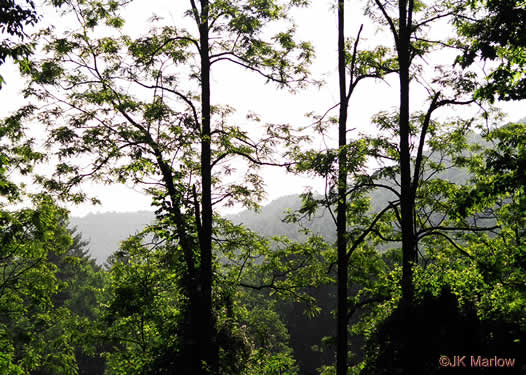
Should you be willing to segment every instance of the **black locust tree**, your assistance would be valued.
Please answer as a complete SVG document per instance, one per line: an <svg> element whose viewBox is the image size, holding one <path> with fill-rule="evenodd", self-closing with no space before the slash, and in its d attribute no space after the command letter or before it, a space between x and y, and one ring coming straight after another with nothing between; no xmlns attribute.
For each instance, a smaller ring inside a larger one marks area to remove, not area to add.
<svg viewBox="0 0 526 375"><path fill-rule="evenodd" d="M424 84L429 94L429 105L423 119L419 135L412 135L411 125L410 90L412 82L423 82L421 63L415 61L440 46L448 46L449 40L430 40L427 34L429 27L441 19L451 17L453 11L445 5L437 2L428 5L412 0L400 0L395 4L379 0L374 0L374 4L370 5L368 11L375 18L382 20L392 34L399 67L399 90L398 137L400 182L399 186L400 206L400 219L402 238L402 302L407 305L413 300L414 288L412 278L413 272L412 268L418 257L417 246L418 239L415 218L415 203L417 190L421 179L423 153L433 113L441 107L452 105L470 104L474 102L469 93L476 87L468 76L444 75L444 79L435 79L435 85ZM411 138L416 136L418 142L412 147ZM449 87L453 87L453 93L448 95Z"/></svg>
<svg viewBox="0 0 526 375"><path fill-rule="evenodd" d="M212 245L212 225L214 204L239 202L250 205L262 195L262 180L252 171L259 165L273 162L271 152L273 146L288 138L287 128L279 126L268 126L266 135L256 140L229 119L232 108L213 103L210 75L214 65L228 62L258 74L281 87L300 84L308 78L306 69L314 52L308 43L296 43L293 37L294 27L275 33L266 26L270 23L288 21L286 14L291 6L302 5L302 1L282 2L224 1L190 0L185 14L196 32L169 24L159 17L152 16L150 33L135 39L121 32L125 20L118 13L127 1L60 1L54 2L77 20L77 28L65 31L43 30L39 36L46 54L38 60L21 62L20 67L31 79L25 94L46 103L35 114L50 130L49 145L58 159L57 172L52 178L43 177L41 181L50 189L63 192L63 198L81 201L87 197L78 187L83 180L92 179L107 182L130 182L144 187L152 196L161 225L160 234L174 244L173 262L180 260L185 266L184 288L187 301L186 321L179 363L173 363L180 374L218 373L218 352L213 302L214 275ZM242 183L223 183L221 178L232 173L231 161L236 157L244 159L248 167Z"/></svg>
<svg viewBox="0 0 526 375"><path fill-rule="evenodd" d="M380 49L369 55L368 62L363 53L358 55L358 44L362 28L361 26L351 51L349 43L345 37L345 2L341 0L338 3L338 71L339 93L338 134L338 143L337 162L338 166L337 179L336 228L337 236L337 348L336 371L338 375L347 375L348 360L348 316L349 308L348 304L349 260L353 252L362 241L365 235L355 240L348 232L348 188L347 181L349 177L348 154L353 147L347 147L347 131L349 101L357 84L364 78L382 78L385 74L393 71L393 61L384 57L386 50ZM359 157L351 161L353 163L362 158ZM347 79L349 79L349 87L347 87Z"/></svg>
<svg viewBox="0 0 526 375"><path fill-rule="evenodd" d="M345 374L347 370L348 335L347 331L350 315L363 306L387 300L394 296L374 295L366 291L360 292L354 297L348 296L351 270L348 265L355 250L382 243L400 242L402 246L402 280L403 300L410 303L413 294L412 265L418 261L418 242L429 236L442 235L448 230L474 230L464 222L455 227L443 224L449 219L444 206L445 195L437 194L438 185L449 191L454 188L439 180L440 172L451 167L447 162L453 163L452 157L465 146L464 137L469 130L470 120L453 119L444 127L434 119L439 108L454 105L467 105L472 103L473 77L446 66L433 66L437 72L428 72L424 57L416 64L414 60L427 55L447 42L429 40L426 26L433 21L448 16L448 11L434 6L428 8L418 5L419 20L409 32L402 26L396 25L388 12L395 12L395 6L377 2L366 10L375 20L383 19L395 36L393 52L387 47L378 47L372 51L359 51L358 46L361 28L355 41L344 42L343 27L344 4L339 3L339 64L340 102L331 109L339 108L339 118L330 118L327 113L316 118L316 129L323 135L329 132L331 124L339 123L338 148L320 152L314 151L300 152L297 170L310 172L326 178L326 191L324 200L307 193L301 213L310 214L321 205L331 211L336 206L337 213L333 216L337 229L338 307L337 374ZM349 100L358 83L365 78L383 79L387 73L398 73L402 92L399 110L392 113L384 111L372 120L379 133L374 135L357 133L351 140L346 139ZM425 110L410 114L409 101L409 84L419 82L428 99ZM382 189L389 195L389 199L369 205L369 199ZM406 15L400 22L407 22L407 11L413 13L413 6L402 5ZM441 155L438 161L425 154L434 149ZM447 148L440 148L439 136L448 140ZM443 218L443 220L431 220L430 216ZM407 38L406 44L399 42L400 38ZM399 30L403 30L404 36L398 35ZM439 201L432 205L434 197Z"/></svg>
<svg viewBox="0 0 526 375"><path fill-rule="evenodd" d="M360 246L383 213L376 218L369 220L367 213L368 206L363 197L364 189L357 189L354 194L349 194L349 180L364 167L367 160L365 143L358 141L349 143L347 139L349 110L349 103L356 88L361 81L369 78L384 79L385 75L397 71L396 61L390 54L388 48L380 47L373 50L362 50L358 48L363 25L359 29L355 40L346 38L344 29L345 17L345 1L338 1L337 7L338 19L338 68L339 102L321 116L314 116L314 129L324 138L334 124L338 123L338 147L320 151L313 150L307 151L297 149L293 152L297 162L295 170L302 173L307 172L324 178L326 187L325 196L320 199L308 193L303 196L304 202L299 214L310 216L321 206L330 211L336 227L337 239L336 243L337 253L336 257L337 273L337 334L336 341L337 351L336 368L339 375L347 373L348 359L349 281L349 262L354 251ZM338 118L330 118L330 112L338 108ZM335 206L337 215L332 212Z"/></svg>

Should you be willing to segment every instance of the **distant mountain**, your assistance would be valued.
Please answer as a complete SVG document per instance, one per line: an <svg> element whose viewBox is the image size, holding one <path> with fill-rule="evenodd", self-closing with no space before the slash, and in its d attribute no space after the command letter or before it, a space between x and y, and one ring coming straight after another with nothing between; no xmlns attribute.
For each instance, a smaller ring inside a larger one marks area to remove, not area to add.
<svg viewBox="0 0 526 375"><path fill-rule="evenodd" d="M312 234L323 236L329 243L334 243L336 239L335 225L331 215L327 209L322 209L309 221L307 217L299 223L287 223L283 221L287 214L287 210L296 211L301 207L301 199L299 195L288 195L277 199L262 207L258 212L246 210L236 214L225 216L235 224L243 225L249 229L266 237L285 236L294 241L304 241L307 237L301 230L308 227ZM98 264L104 264L106 258L119 248L119 244L129 236L138 232L154 221L155 216L153 212L145 211L126 213L106 213L90 214L84 217L71 217L69 226L76 227L82 234L84 239L89 240L90 253L96 260ZM389 201L394 199L394 194L384 189L377 189L371 193L371 204L373 211L380 211ZM467 178L461 172L450 170L450 181L461 180Z"/></svg>
<svg viewBox="0 0 526 375"><path fill-rule="evenodd" d="M241 224L255 232L267 237L278 236L286 236L295 241L301 241L306 239L306 235L301 232L302 227L308 228L313 234L322 236L327 240L331 242L336 240L335 225L329 212L322 210L313 217L311 221L303 220L300 224L283 222L288 210L297 211L301 206L301 199L299 195L289 195L275 199L267 205L262 207L259 212L250 211L246 210L234 215L227 215L226 218L230 220L235 224Z"/></svg>
<svg viewBox="0 0 526 375"><path fill-rule="evenodd" d="M119 248L119 243L131 235L140 231L147 225L153 222L155 213L147 211L138 211L140 212L120 213L113 212L105 213L89 214L83 217L70 217L70 227L76 227L84 239L89 241L89 247L91 256L96 259L97 263L102 265L106 260L106 258Z"/></svg>
<svg viewBox="0 0 526 375"><path fill-rule="evenodd" d="M225 216L235 224L241 224L254 231L268 237L283 235L294 241L302 241L306 239L306 235L301 232L302 225L310 230L313 234L323 236L330 244L336 241L335 225L329 212L322 210L315 215L311 221L305 220L299 224L282 222L288 209L294 211L300 209L301 203L300 195L288 195L276 199L261 208L259 212L245 210L237 214ZM71 217L71 226L76 226L86 240L90 240L90 252L99 264L103 264L108 256L118 249L121 241L141 230L147 225L153 222L155 216L153 212L145 211L126 213L112 213L90 214L81 218ZM378 189L371 192L371 206L373 211L379 211L391 200L395 200L395 195L385 189ZM467 183L469 176L464 169L451 168L439 173L437 177L457 183ZM480 135L474 133L468 137L468 142L487 145ZM439 163L439 155L432 155L431 159Z"/></svg>
<svg viewBox="0 0 526 375"><path fill-rule="evenodd" d="M125 213L103 213L89 214L84 217L70 217L70 227L76 227L85 240L89 241L90 255L95 258L98 264L104 264L106 258L119 248L119 244L129 236L138 232L154 221L155 216L153 212L144 211ZM301 201L298 195L290 195L277 199L262 207L259 212L245 210L240 213L225 216L235 224L242 224L248 228L265 236L286 235L292 240L301 241L307 237L300 232L301 226L297 224L291 224L282 222L287 209L296 210L300 208ZM324 236L328 241L335 241L334 225L329 213L316 215L311 222L306 223L313 233Z"/></svg>

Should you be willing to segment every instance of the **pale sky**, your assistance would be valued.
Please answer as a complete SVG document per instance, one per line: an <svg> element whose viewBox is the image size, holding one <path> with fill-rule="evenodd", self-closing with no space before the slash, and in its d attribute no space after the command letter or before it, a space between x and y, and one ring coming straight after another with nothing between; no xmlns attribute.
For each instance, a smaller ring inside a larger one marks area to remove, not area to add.
<svg viewBox="0 0 526 375"><path fill-rule="evenodd" d="M311 122L303 114L313 111L321 114L338 101L337 74L337 40L336 15L327 1L313 1L314 5L294 12L293 17L297 25L298 39L311 41L315 48L317 57L311 70L316 79L324 79L327 84L320 89L310 87L293 95L285 90L277 90L272 84L265 85L264 79L252 73L241 71L238 66L217 65L212 74L212 103L217 104L227 104L236 108L240 119L250 110L261 115L264 122L289 123L303 127ZM349 128L368 129L370 116L381 110L389 110L398 105L397 79L393 75L388 84L371 80L362 82L350 103L350 117ZM103 202L100 206L82 205L69 207L73 216L82 216L90 212L150 210L150 198L131 188L123 185L104 186L88 184L83 189L96 195ZM136 33L148 29L146 21L154 13L178 24L186 22L181 16L187 1L159 0L136 0L126 15L126 31ZM307 177L293 176L278 168L265 168L262 172L266 182L267 202L284 195L301 193L307 186L321 192L325 182ZM362 15L362 6L356 7L357 1L348 2L346 25L348 37L355 36L360 24L364 23L362 48L379 42L391 47L392 41L389 35L377 33L377 27ZM15 67L9 63L0 66L0 73L7 83L0 91L0 116L5 116L24 103L19 91L23 86ZM503 108L511 120L517 120L525 116L521 103L503 103ZM41 8L43 23L64 24L64 20ZM413 108L417 107L419 100L418 91L413 101ZM30 134L40 134L38 128L31 128ZM336 140L337 131L336 127L333 134Z"/></svg>

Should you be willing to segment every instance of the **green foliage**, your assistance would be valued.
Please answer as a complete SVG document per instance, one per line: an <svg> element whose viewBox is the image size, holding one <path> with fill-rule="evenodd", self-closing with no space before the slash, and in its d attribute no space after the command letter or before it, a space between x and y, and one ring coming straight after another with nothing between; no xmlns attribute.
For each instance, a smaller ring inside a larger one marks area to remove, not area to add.
<svg viewBox="0 0 526 375"><path fill-rule="evenodd" d="M14 39L4 39L0 40L0 65L4 64L6 59L10 57L16 60L23 58L27 58L30 54L32 50L32 45L28 43L23 43L23 39L28 35L24 31L24 27L35 24L38 20L38 16L35 10L35 3L31 0L18 1L12 0L2 0L0 3L0 36L7 34ZM0 74L0 90L5 80Z"/></svg>
<svg viewBox="0 0 526 375"><path fill-rule="evenodd" d="M71 343L71 334L67 327L70 311L65 308L56 308L53 304L53 299L59 291L59 284L57 277L56 266L47 260L50 253L60 254L65 252L71 244L71 238L62 224L65 210L59 209L48 196L35 196L34 201L34 209L25 209L17 211L1 211L2 239L2 250L0 266L2 274L0 300L0 330L2 341L1 350L4 367L15 373L27 373L36 370L40 373L77 374L75 357Z"/></svg>
<svg viewBox="0 0 526 375"><path fill-rule="evenodd" d="M241 291L237 294L235 304L239 310L238 315L238 323L245 338L248 351L245 364L239 373L248 375L256 373L261 374L297 374L298 368L291 349L288 345L290 339L285 325L277 311L275 304L266 292L260 292L252 290Z"/></svg>
<svg viewBox="0 0 526 375"><path fill-rule="evenodd" d="M65 210L58 207L50 196L44 193L31 195L25 193L23 184L17 184L11 180L13 175L26 175L31 173L35 163L40 161L45 157L33 149L33 141L25 136L25 130L18 121L32 109L28 106L20 110L10 118L1 122L0 135L2 142L0 149L0 192L2 199L0 206L0 271L2 275L0 279L0 352L2 371L7 374L27 373L76 375L78 370L74 351L72 330L70 325L72 316L71 311L65 306L61 294L65 285L57 268L56 259L64 256L73 242L64 224L64 219L67 215ZM12 203L20 204L27 208L13 209Z"/></svg>
<svg viewBox="0 0 526 375"><path fill-rule="evenodd" d="M526 16L526 9L523 1L515 0L498 1L494 0L485 0L483 1L471 1L461 6L456 23L460 35L465 38L463 55L459 56L458 60L462 66L469 66L478 58L487 61L495 61L498 65L488 74L488 82L476 92L476 96L493 101L496 97L500 100L520 100L526 96L526 78L523 73L526 65L526 40L522 31ZM468 11L470 16L465 16Z"/></svg>
<svg viewBox="0 0 526 375"><path fill-rule="evenodd" d="M442 141L439 150L451 149L450 156L461 165L468 166L471 173L470 184L456 186L449 181L427 180L417 192L416 214L427 212L427 222L423 220L419 245L422 257L414 273L416 301L413 312L404 312L397 306L395 289L383 289L391 297L389 309L385 304L379 304L354 327L355 332L365 335L369 343L366 349L366 361L356 366L364 373L380 373L397 369L401 371L409 365L403 353L414 355L418 349L411 344L420 340L418 330L435 325L447 327L443 329L429 330L425 338L431 342L448 342L447 347L428 350L443 354L460 344L457 351L468 352L478 349L481 353L492 352L515 353L523 345L525 326L524 314L526 307L523 240L524 234L524 210L520 204L524 186L519 179L522 170L519 164L524 146L521 141L522 124L511 124L496 129L485 136L492 144L481 152L478 147L469 147L475 151L469 156L458 156L460 151L468 155L461 136L458 150L449 137L447 148ZM410 362L421 371L434 371L436 358L427 356L428 349L418 364ZM445 332L453 332L456 324L471 332L472 341L456 337L443 337ZM445 297L444 293L450 293L449 302L438 302L444 313L424 322L437 308L429 307ZM440 163L428 163L440 173ZM382 295L380 291L372 288L373 295ZM440 228L447 229L443 234L437 234ZM444 216L432 216L442 212ZM508 183L500 184L506 178ZM411 337L408 341L402 337Z"/></svg>
<svg viewBox="0 0 526 375"><path fill-rule="evenodd" d="M104 288L101 313L96 335L104 342L119 346L119 350L105 353L107 371L112 374L149 374L150 368L164 348L169 348L180 342L175 333L181 318L182 298L177 282L180 277L175 272L168 269L164 260L168 250L164 246L153 251L141 244L146 234L131 237L122 244L121 250L114 255L112 267L109 271L109 279Z"/></svg>
<svg viewBox="0 0 526 375"><path fill-rule="evenodd" d="M0 121L0 138L2 142L0 145L0 196L7 201L0 202L2 208L6 203L13 203L18 201L22 198L23 192L23 187L15 183L11 180L10 175L14 173L18 173L22 175L28 175L33 169L34 164L44 159L44 155L38 152L33 149L33 139L26 136L25 129L19 123L20 119L26 115L31 111L31 105L20 109L8 119Z"/></svg>
<svg viewBox="0 0 526 375"><path fill-rule="evenodd" d="M293 242L284 236L267 239L239 225L237 226L225 220L218 220L217 233L223 239L218 246L218 253L228 280L235 285L239 284L244 287L257 290L268 290L270 295L300 301L307 303L307 313L315 317L317 309L314 299L306 292L305 288L318 286L330 282L331 278L326 272L327 258L332 249L321 237L311 236L303 243Z"/></svg>
<svg viewBox="0 0 526 375"><path fill-rule="evenodd" d="M110 343L119 350L106 351L105 355L108 374L143 374L168 372L179 360L185 331L187 309L186 298L183 291L184 279L182 255L178 249L154 240L153 245L146 245L147 239L152 234L148 230L123 242L120 250L113 255L109 272L110 278L104 289L101 314L99 322L91 333L101 342ZM265 302L256 293L237 290L237 281L232 277L240 271L234 272L234 265L224 262L216 265L218 273L214 290L214 311L217 316L218 342L220 349L220 370L222 374L276 374L280 373L296 374L295 362L290 349L285 343L288 339L286 329L269 301ZM225 236L221 254L232 251L235 241ZM241 227L229 226L227 230L234 236L245 233ZM242 246L238 241L237 246Z"/></svg>
<svg viewBox="0 0 526 375"><path fill-rule="evenodd" d="M59 3L65 12L73 13L86 22L60 35L52 30L44 30L34 38L40 38L47 57L20 62L21 70L33 80L25 94L38 100L59 94L66 106L58 105L43 111L27 111L9 120L18 123L37 114L40 121L48 126L51 134L49 144L60 145L57 155L61 160L55 178L40 177L39 181L48 189L61 192L64 199L80 202L88 197L74 187L87 177L103 181L144 183L151 195L160 197L164 190L151 187L157 176L173 175L178 182L174 186L181 196L192 189L191 177L200 173L198 159L200 135L200 105L195 95L199 86L199 38L179 27L167 26L158 16L152 19L152 28L148 36L141 37L117 36L103 25L119 17L123 4L113 1L103 2L70 1ZM307 43L294 41L292 28L265 41L267 22L283 19L290 6L273 1L249 2L214 1L210 3L210 37L222 41L212 45L209 55L211 66L221 61L231 62L257 72L272 81L292 88L306 79L308 65L312 57L312 47ZM251 170L256 170L259 162L271 162L270 151L279 143L291 141L286 128L269 124L267 136L258 141L250 140L247 132L227 120L234 109L220 105L212 107L212 166L217 170L213 183L218 195L226 197L224 203L229 204L239 201L250 207L261 198L262 180ZM221 176L229 176L233 168L230 164L236 158L243 158L248 161L245 183L225 184ZM83 173L73 158L83 154L91 155L91 170ZM174 158L179 162L172 168L166 168ZM123 89L125 80L135 89ZM97 33L104 28L104 37ZM86 56L92 56L86 66Z"/></svg>
<svg viewBox="0 0 526 375"><path fill-rule="evenodd" d="M486 291L484 298L479 298L481 307L481 315L487 318L504 317L510 320L520 322L524 327L524 319L520 317L524 313L526 297L523 268L525 259L524 246L524 237L526 233L524 229L525 216L524 191L524 123L504 125L488 133L486 137L492 144L471 166L474 175L471 186L464 188L457 196L459 213L464 215L482 211L494 217L499 227L494 235L468 239L472 245L468 249L476 262L484 281L490 289Z"/></svg>

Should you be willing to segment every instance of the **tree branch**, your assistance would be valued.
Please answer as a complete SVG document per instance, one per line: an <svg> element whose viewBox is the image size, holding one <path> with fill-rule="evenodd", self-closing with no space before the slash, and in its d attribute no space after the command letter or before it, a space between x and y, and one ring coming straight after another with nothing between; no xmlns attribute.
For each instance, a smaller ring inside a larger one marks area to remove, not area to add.
<svg viewBox="0 0 526 375"><path fill-rule="evenodd" d="M240 151L233 150L231 151L225 152L220 155L211 163L211 167L213 168L219 161L230 155L238 155L243 157L247 159L254 164L264 166L262 165L269 166L285 167L289 167L294 164L296 163L293 162L281 163L265 162L261 161L254 158L248 154Z"/></svg>
<svg viewBox="0 0 526 375"><path fill-rule="evenodd" d="M348 260L354 251L363 241L366 237L372 230L376 224L386 212L395 206L391 203L387 206L378 214L376 216L367 229L362 231L362 232L358 239L354 242L352 246L348 251L346 257L347 255L347 260Z"/></svg>
<svg viewBox="0 0 526 375"><path fill-rule="evenodd" d="M495 226L489 227L454 227L438 226L427 228L421 229L421 230L417 232L417 236L427 233L439 230L442 231L463 231L480 232L489 231L500 228L500 226L496 225Z"/></svg>
<svg viewBox="0 0 526 375"><path fill-rule="evenodd" d="M457 250L470 259L475 261L475 257L470 254L463 249L452 239L446 234L442 232L436 231L433 231L425 233L422 235L417 237L418 241L427 236L435 235L444 237L447 241L451 243Z"/></svg>
<svg viewBox="0 0 526 375"><path fill-rule="evenodd" d="M383 188L388 190L392 192L400 199L401 197L400 193L393 188L391 186L379 183L370 183L366 184L360 184L355 186L346 193L350 194L359 189L363 187L370 187Z"/></svg>
<svg viewBox="0 0 526 375"><path fill-rule="evenodd" d="M179 97L180 98L191 108L194 119L194 121L196 125L196 127L200 125L199 119L196 108L191 100L185 95L176 90L160 85L148 85L136 80L133 81L144 88L155 89L160 89L163 91L167 91Z"/></svg>
<svg viewBox="0 0 526 375"><path fill-rule="evenodd" d="M385 297L371 297L366 299L365 299L357 303L353 304L352 308L348 311L347 318L348 322L349 321L354 313L360 308L372 303L377 303L384 302L390 299L391 298Z"/></svg>
<svg viewBox="0 0 526 375"><path fill-rule="evenodd" d="M196 5L195 0L190 0L191 5L192 9L192 13L196 22L199 28L201 24L201 23L199 11L197 6Z"/></svg>
<svg viewBox="0 0 526 375"><path fill-rule="evenodd" d="M222 61L229 61L236 64L241 66L247 69L255 72L266 78L271 81L284 85L294 82L297 82L301 80L295 80L287 81L282 78L278 79L275 77L266 73L261 70L250 65L248 61L239 56L238 56L233 53L226 53L240 60L238 61L228 57L221 57L210 62L210 65L217 62Z"/></svg>
<svg viewBox="0 0 526 375"><path fill-rule="evenodd" d="M416 195L416 191L418 186L418 181L422 162L424 143L425 145L425 139L430 122L432 113L437 107L437 102L441 92L437 92L434 96L426 114L422 125L422 129L420 133L420 137L418 146L418 150L414 169L414 173L411 190L411 200L413 200Z"/></svg>
<svg viewBox="0 0 526 375"><path fill-rule="evenodd" d="M354 83L354 79L356 60L358 44L359 42L361 33L363 29L363 24L361 24L353 47L353 53L351 63L351 70L350 75L349 90L346 96L346 103L344 104L348 105L350 98L355 87Z"/></svg>
<svg viewBox="0 0 526 375"><path fill-rule="evenodd" d="M419 23L414 25L414 30L415 30L421 27L438 19L444 18L455 14L455 12L451 11L453 12L450 12L439 14L435 16L425 20Z"/></svg>
<svg viewBox="0 0 526 375"><path fill-rule="evenodd" d="M381 3L380 0L375 0L375 2L380 9L385 19L388 23L394 38L397 50L399 50L399 41L398 34L396 30L396 28L392 19L388 14L385 8Z"/></svg>

